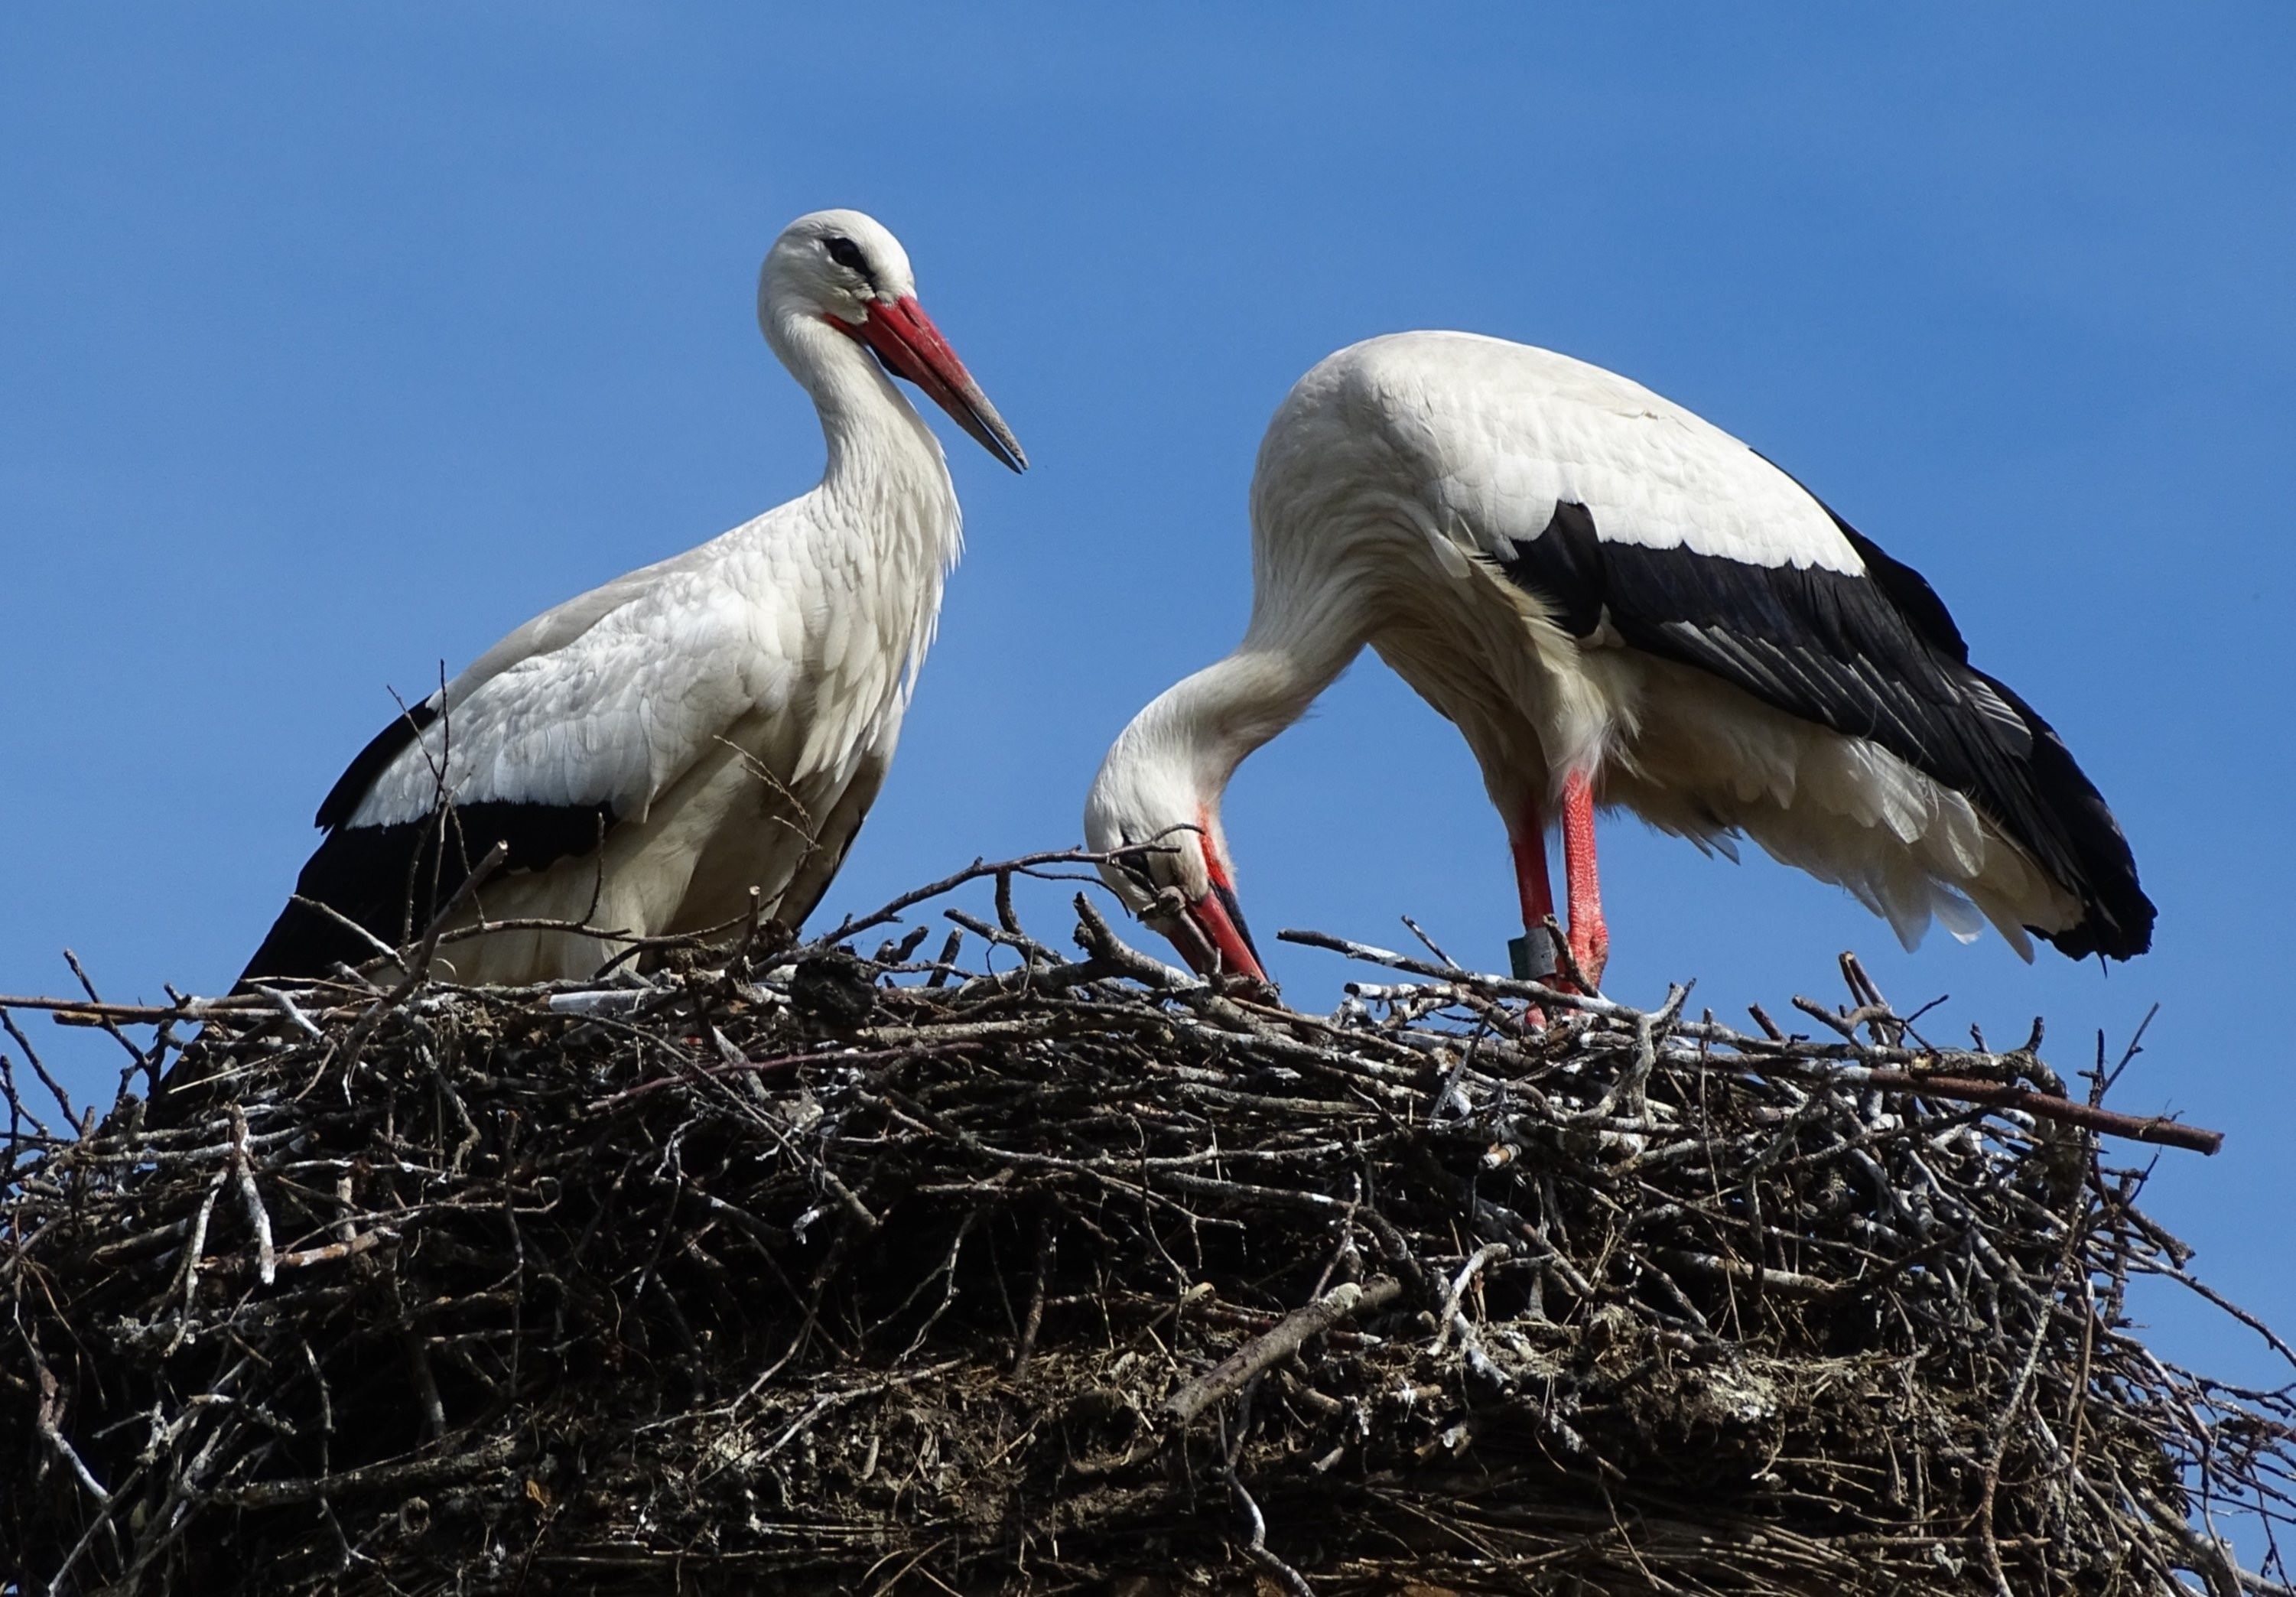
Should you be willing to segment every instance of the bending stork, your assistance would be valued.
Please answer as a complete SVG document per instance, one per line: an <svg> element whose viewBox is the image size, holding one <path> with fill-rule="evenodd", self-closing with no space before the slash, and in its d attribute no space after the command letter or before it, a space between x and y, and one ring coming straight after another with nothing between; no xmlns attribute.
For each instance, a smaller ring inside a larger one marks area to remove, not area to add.
<svg viewBox="0 0 2296 1597"><path fill-rule="evenodd" d="M1171 933L1196 964L1265 978L1238 905L1219 801L1239 762L1295 720L1367 643L1465 737L1511 839L1531 974L1555 969L1541 930L1554 910L1544 832L1559 817L1566 869L1570 952L1591 981L1608 957L1595 861L1594 808L1625 806L1658 828L1729 853L1737 835L1859 897L1912 946L1934 915L1965 941L1988 920L2028 959L2030 930L2072 956L2129 957L2147 948L2154 917L2119 825L2050 725L2005 685L1972 667L1959 630L1924 579L1857 533L1789 476L1731 436L1627 379L1554 353L1472 334L1418 332L1375 339L1334 354L1303 377L1273 418L1250 489L1255 589L1250 626L1237 651L1153 700L1113 744L1087 801L1086 829L1093 848L1162 842L1143 866L1105 872L1130 905Z"/></svg>
<svg viewBox="0 0 2296 1597"><path fill-rule="evenodd" d="M580 934L524 926L447 943L439 958L462 981L518 982L586 976L636 938L700 931L745 915L757 889L764 912L797 925L826 889L883 778L960 540L960 510L939 446L889 374L913 381L1007 467L1026 467L1013 436L916 302L909 259L889 231L860 212L830 209L798 218L776 239L761 267L757 313L768 346L817 405L828 447L826 473L810 492L686 553L619 577L529 621L380 733L351 763L316 814L326 834L245 976L317 976L422 931L497 842L507 856L460 918L579 924Z"/></svg>

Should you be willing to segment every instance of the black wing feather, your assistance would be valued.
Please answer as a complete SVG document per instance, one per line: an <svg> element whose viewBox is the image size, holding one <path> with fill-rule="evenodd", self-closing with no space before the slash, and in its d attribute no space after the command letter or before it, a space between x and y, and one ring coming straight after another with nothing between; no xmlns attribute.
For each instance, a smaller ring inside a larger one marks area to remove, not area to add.
<svg viewBox="0 0 2296 1597"><path fill-rule="evenodd" d="M322 904L392 947L425 929L466 880L472 867L499 842L506 844L505 871L533 870L596 850L618 819L611 804L563 806L506 801L447 803L422 819L388 825L354 827L348 823L381 774L440 713L436 694L394 720L356 757L323 801L316 822L328 832L299 875L296 889L240 978L309 979L329 975L338 962L357 966L377 954L373 943L301 899Z"/></svg>
<svg viewBox="0 0 2296 1597"><path fill-rule="evenodd" d="M435 693L408 708L380 732L352 760L323 799L313 824L330 831L345 825L385 769L437 719L442 706L442 694Z"/></svg>
<svg viewBox="0 0 2296 1597"><path fill-rule="evenodd" d="M2070 955L2128 957L2148 947L2155 909L2139 887L2131 851L2108 807L2048 723L2005 684L1968 665L1966 643L1942 602L1923 577L1833 516L1866 567L1866 576L1753 562L1603 539L1585 505L1562 504L1541 536L1519 545L1502 569L1550 606L1561 627L1583 638L1607 620L1628 645L1718 676L1781 711L1875 743L1972 800L2086 907L2084 919L2065 931L2037 931Z"/></svg>

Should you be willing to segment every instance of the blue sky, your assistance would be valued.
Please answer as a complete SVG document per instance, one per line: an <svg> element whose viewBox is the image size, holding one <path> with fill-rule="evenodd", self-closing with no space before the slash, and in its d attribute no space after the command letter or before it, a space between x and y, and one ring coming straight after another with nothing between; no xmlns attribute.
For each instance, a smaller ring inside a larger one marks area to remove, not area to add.
<svg viewBox="0 0 2296 1597"><path fill-rule="evenodd" d="M1125 22L1087 7L11 6L0 30L0 509L8 534L0 674L0 992L62 990L69 945L115 997L227 983L313 845L309 815L341 765L393 710L535 610L800 492L820 469L818 430L750 320L756 262L789 217L826 204L868 209L906 242L930 307L1037 463L1019 479L946 428L971 535L890 783L825 912L867 905L967 859L1070 843L1100 752L1140 702L1233 643L1249 602L1243 495L1260 427L1293 379L1331 348L1400 327L1463 327L1554 347L1644 381L1755 444L1939 586L1985 665L2051 717L2120 811L2162 912L2156 954L2110 972L1936 937L1912 956L1842 895L1756 858L1737 868L1621 821L1605 834L1615 994L1651 1001L1686 976L1720 1014L1834 990L1833 955L1854 946L1902 1004L1948 995L1931 1028L2017 1037L2043 1011L2061 1068L2163 1007L2120 1106L2177 1110L2233 1135L2222 1158L2165 1157L2154 1201L2234 1296L2296 1325L2286 1197L2296 1094L2277 1014L2290 949L2290 504L2296 500L2296 12L2285 7L1162 7ZM1369 658L1237 780L1227 815L1253 920L1394 940L1407 912L1464 958L1500 962L1514 904L1500 830L1451 731ZM2280 1379L2247 1342L2163 1306L2170 1350L2248 1379ZM1327 1005L1347 971L1328 956L1270 949L1294 1002ZM111 1061L61 1034L56 1055L86 1083Z"/></svg>

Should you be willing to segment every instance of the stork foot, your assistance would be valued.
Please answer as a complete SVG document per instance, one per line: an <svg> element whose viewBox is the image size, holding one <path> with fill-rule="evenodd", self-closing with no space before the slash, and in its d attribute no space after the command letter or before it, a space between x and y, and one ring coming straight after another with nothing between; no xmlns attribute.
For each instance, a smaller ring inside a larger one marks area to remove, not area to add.
<svg viewBox="0 0 2296 1597"><path fill-rule="evenodd" d="M1598 919L1583 932L1575 915L1569 933L1572 957L1586 980L1590 994L1598 991L1608 958L1609 942L1606 927Z"/></svg>

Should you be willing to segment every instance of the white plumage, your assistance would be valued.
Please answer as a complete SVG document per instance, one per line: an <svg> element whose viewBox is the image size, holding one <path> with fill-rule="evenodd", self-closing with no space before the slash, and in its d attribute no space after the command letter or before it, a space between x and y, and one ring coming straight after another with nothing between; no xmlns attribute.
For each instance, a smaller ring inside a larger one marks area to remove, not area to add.
<svg viewBox="0 0 2296 1597"><path fill-rule="evenodd" d="M423 925L497 839L508 845L507 869L481 888L464 920L558 921L587 930L502 930L447 944L441 958L464 981L522 981L586 975L635 938L701 931L746 914L754 888L765 912L799 921L825 888L882 780L960 541L960 511L939 446L884 368L916 381L1007 465L1025 464L1013 436L916 305L907 257L889 232L859 212L826 210L797 220L775 242L761 270L758 314L768 344L818 405L830 458L816 488L697 548L618 578L527 622L377 738L346 773L318 814L328 833L297 889L337 915L291 902L249 966L250 976L310 976L373 953L338 916L394 945Z"/></svg>
<svg viewBox="0 0 2296 1597"><path fill-rule="evenodd" d="M1301 380L1269 424L1251 489L1255 592L1250 624L1235 653L1177 684L1142 711L1111 749L1086 807L1087 836L1096 848L1163 839L1173 850L1111 880L1197 954L1257 974L1218 820L1219 797L1240 760L1287 725L1367 643L1463 733L1510 831L1526 924L1535 931L1552 910L1543 833L1559 817L1564 836L1573 954L1592 977L1607 956L1592 841L1594 806L1626 806L1655 825L1727 853L1742 833L1787 862L1850 889L1912 943L1935 915L1964 938L1988 919L2022 952L2030 928L2072 954L2142 952L2153 918L2117 824L2045 720L1969 663L1957 629L1924 580L1857 534L1792 479L1729 435L1629 380L1557 354L1472 334L1421 332L1376 339L1332 355Z"/></svg>
<svg viewBox="0 0 2296 1597"><path fill-rule="evenodd" d="M1468 333L1432 332L1376 338L1327 357L1300 381L1273 422L1263 448L1255 495L1292 495L1288 479L1336 447L1352 447L1365 487L1375 478L1463 548L1506 558L1517 541L1536 536L1562 501L1599 508L1603 540L1719 557L1768 567L1786 565L1859 573L1863 566L1832 518L1798 485L1730 435L1629 379L1552 351ZM1402 478L1389 477L1382 464L1402 468Z"/></svg>

